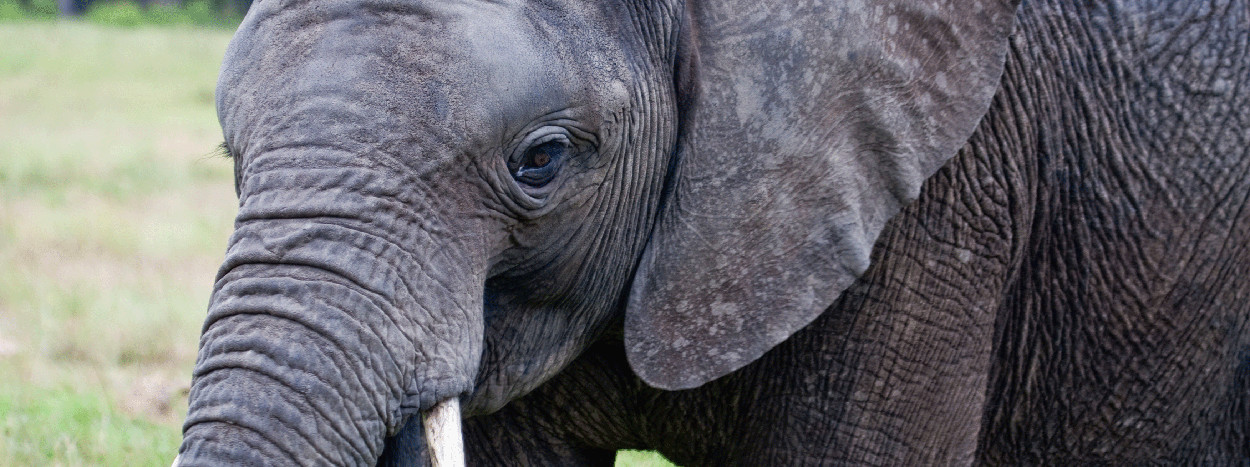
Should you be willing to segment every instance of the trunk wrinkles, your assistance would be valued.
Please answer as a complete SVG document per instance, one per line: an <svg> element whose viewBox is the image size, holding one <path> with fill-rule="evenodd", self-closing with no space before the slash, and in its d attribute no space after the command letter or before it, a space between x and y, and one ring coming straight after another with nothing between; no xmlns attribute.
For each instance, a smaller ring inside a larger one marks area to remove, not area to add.
<svg viewBox="0 0 1250 467"><path fill-rule="evenodd" d="M356 168L287 168L254 162L244 181L239 217L210 305L195 370L179 463L183 465L249 464L284 460L297 464L372 465L383 451L383 437L396 433L406 417L471 391L482 349L481 280L473 280L472 256L456 253L463 248L438 231L438 213L419 211L411 189L400 186L401 176Z"/></svg>

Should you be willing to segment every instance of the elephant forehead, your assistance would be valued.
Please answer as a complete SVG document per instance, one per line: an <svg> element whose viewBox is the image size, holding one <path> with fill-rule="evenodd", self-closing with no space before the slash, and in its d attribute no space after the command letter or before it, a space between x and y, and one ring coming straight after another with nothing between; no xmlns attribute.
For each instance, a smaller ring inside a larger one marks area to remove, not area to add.
<svg viewBox="0 0 1250 467"><path fill-rule="evenodd" d="M293 8L280 9L272 2L262 2L240 29L224 62L218 90L218 110L228 137L257 137L258 128L272 129L284 145L315 138L363 138L381 142L425 137L430 141L456 140L466 144L495 145L530 121L559 110L595 102L599 87L620 94L620 81L603 77L607 68L592 63L620 63L621 57L605 59L602 46L586 57L571 60L567 42L551 35L570 28L549 22L533 11L509 3L443 2L435 4L383 4L374 0L323 4L312 2Z"/></svg>
<svg viewBox="0 0 1250 467"><path fill-rule="evenodd" d="M516 114L524 109L537 113L547 113L557 110L570 96L569 74L561 62L546 48L536 46L536 32L531 23L511 9L492 4L487 6L498 11L491 14L476 15L458 22L464 35L464 42L472 58L470 66L477 72L473 78L472 88L477 89L479 99L475 100L484 116L495 115L510 121L526 117Z"/></svg>
<svg viewBox="0 0 1250 467"><path fill-rule="evenodd" d="M439 5L439 14L444 28L436 39L441 59L428 74L441 76L443 85L454 87L461 98L466 119L491 124L500 122L521 124L548 114L574 107L589 107L593 110L612 111L624 106L627 98L620 92L627 75L622 67L626 60L625 54L603 32L609 22L601 12L582 8L556 11L537 9L534 2L453 2ZM406 52L419 61L430 56L428 43L409 43Z"/></svg>

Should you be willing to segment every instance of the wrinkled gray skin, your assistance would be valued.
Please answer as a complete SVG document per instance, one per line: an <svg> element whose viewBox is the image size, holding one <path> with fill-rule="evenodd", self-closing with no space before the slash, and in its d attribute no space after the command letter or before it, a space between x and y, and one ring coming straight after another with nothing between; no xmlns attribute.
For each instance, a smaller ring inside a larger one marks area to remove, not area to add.
<svg viewBox="0 0 1250 467"><path fill-rule="evenodd" d="M234 154L241 209L205 324L180 456L185 465L419 463L423 457L419 413L450 397L462 398L469 463L607 464L619 448L657 449L679 464L965 464L1180 461L1225 465L1250 457L1250 112L1250 9L1244 1L1142 2L1076 8L1072 2L799 2L640 0L592 1L263 0L255 4L226 55L217 104L229 150ZM551 181L540 188L513 179L519 163L535 168L531 148L551 140L563 151Z"/></svg>

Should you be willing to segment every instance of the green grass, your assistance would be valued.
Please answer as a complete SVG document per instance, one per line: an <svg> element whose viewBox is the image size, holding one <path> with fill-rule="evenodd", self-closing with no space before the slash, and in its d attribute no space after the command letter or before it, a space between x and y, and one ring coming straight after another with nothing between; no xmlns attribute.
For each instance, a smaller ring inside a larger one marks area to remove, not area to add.
<svg viewBox="0 0 1250 467"><path fill-rule="evenodd" d="M623 450L617 453L616 466L641 467L670 467L674 465L661 455L655 452L645 451L629 451Z"/></svg>
<svg viewBox="0 0 1250 467"><path fill-rule="evenodd" d="M207 27L233 30L243 16L239 12L230 10L231 6L227 6L220 10L216 9L210 0L182 0L181 6L159 4L155 2L146 8L141 8L137 2L124 0L96 0L78 20L103 25L130 28L149 26L167 26L174 25ZM57 20L59 15L56 0L28 0L28 5L24 7L16 0L0 0L0 21L46 21Z"/></svg>
<svg viewBox="0 0 1250 467"><path fill-rule="evenodd" d="M167 465L177 451L190 374L213 277L222 256L236 210L230 161L215 154L221 137L213 106L216 71L231 33L227 30L175 26L122 28L85 21L0 21L0 87L0 465ZM671 466L655 453L622 452L618 465Z"/></svg>
<svg viewBox="0 0 1250 467"><path fill-rule="evenodd" d="M0 23L0 72L0 382L0 465L168 465L179 444L181 419L185 414L185 394L209 291L230 230L235 209L230 162L213 152L221 137L212 105L216 71L230 32L179 27L119 29L82 21Z"/></svg>
<svg viewBox="0 0 1250 467"><path fill-rule="evenodd" d="M40 394L14 394L8 390L0 400L0 413L7 414L0 423L0 433L8 440L21 438L22 442L6 442L4 454L10 465L41 465L49 463L79 465L165 465L170 461L167 452L157 451L152 447L176 445L178 441L177 433L155 423L137 419L117 409L102 395L65 387L39 390Z"/></svg>

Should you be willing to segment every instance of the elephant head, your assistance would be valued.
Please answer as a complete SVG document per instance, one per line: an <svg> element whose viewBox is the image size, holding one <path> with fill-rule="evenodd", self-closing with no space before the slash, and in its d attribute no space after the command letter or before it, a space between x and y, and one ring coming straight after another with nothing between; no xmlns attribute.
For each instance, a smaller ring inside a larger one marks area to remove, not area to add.
<svg viewBox="0 0 1250 467"><path fill-rule="evenodd" d="M183 464L282 458L337 463L372 463L407 418L459 399L466 415L488 413L546 381L603 334L623 330L629 362L643 381L666 390L694 387L744 366L815 318L867 267L870 250L884 223L917 194L921 183L959 149L985 111L1000 76L1014 5L997 1L791 3L772 5L747 0L590 2L586 1L266 0L255 4L226 52L216 104L235 167L240 210L203 330L181 450Z"/></svg>

